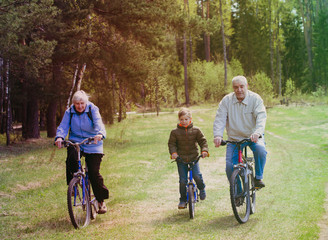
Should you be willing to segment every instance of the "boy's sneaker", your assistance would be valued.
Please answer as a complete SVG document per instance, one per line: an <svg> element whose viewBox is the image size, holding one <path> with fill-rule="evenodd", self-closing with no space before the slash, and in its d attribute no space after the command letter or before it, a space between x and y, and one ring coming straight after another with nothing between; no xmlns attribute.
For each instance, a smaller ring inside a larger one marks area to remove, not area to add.
<svg viewBox="0 0 328 240"><path fill-rule="evenodd" d="M265 185L263 181L261 180L255 179L255 188L259 189L265 187Z"/></svg>
<svg viewBox="0 0 328 240"><path fill-rule="evenodd" d="M98 214L103 214L107 212L107 208L105 202L104 201L99 203L99 207Z"/></svg>
<svg viewBox="0 0 328 240"><path fill-rule="evenodd" d="M183 201L180 201L179 206L178 204L178 209L185 209L187 207L187 203Z"/></svg>
<svg viewBox="0 0 328 240"><path fill-rule="evenodd" d="M200 194L200 199L203 200L205 200L206 196L206 194L205 189L201 190L200 189L200 193L199 196Z"/></svg>

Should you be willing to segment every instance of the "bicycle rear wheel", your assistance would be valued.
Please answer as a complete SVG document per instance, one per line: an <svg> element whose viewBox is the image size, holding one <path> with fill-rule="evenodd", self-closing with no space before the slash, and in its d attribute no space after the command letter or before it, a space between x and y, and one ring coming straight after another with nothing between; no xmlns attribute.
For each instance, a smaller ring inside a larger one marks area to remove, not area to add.
<svg viewBox="0 0 328 240"><path fill-rule="evenodd" d="M236 168L233 172L231 177L230 184L230 193L231 203L234 214L236 218L239 223L244 223L248 221L250 213L250 204L249 189L248 184L245 184L245 173L244 169Z"/></svg>
<svg viewBox="0 0 328 240"><path fill-rule="evenodd" d="M195 201L194 190L194 186L192 185L188 185L188 201L189 211L190 219L193 219L195 214Z"/></svg>
<svg viewBox="0 0 328 240"><path fill-rule="evenodd" d="M83 190L81 179L80 177L75 177L70 181L67 193L67 200L69 215L72 223L75 228L81 228L85 227L89 224L90 220L90 205L88 193L87 192L85 187Z"/></svg>

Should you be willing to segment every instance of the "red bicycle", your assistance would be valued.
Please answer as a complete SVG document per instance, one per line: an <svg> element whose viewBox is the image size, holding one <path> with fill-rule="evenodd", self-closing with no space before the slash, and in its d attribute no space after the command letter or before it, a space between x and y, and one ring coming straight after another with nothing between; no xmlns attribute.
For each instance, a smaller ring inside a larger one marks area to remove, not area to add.
<svg viewBox="0 0 328 240"><path fill-rule="evenodd" d="M244 154L241 147L243 143L251 142L251 139L244 139L240 141L222 141L220 145L225 145L228 143L234 144L238 149L238 164L234 165L234 169L231 176L230 181L230 193L231 203L234 214L236 218L239 223L244 223L248 221L250 214L255 213L256 195L257 188L255 186L254 163L254 157L247 157L247 147L244 148Z"/></svg>

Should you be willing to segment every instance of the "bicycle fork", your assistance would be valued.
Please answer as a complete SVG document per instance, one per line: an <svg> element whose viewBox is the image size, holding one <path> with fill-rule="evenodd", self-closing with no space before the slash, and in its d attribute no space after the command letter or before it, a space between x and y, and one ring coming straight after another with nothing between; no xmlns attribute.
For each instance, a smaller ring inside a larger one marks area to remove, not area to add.
<svg viewBox="0 0 328 240"><path fill-rule="evenodd" d="M193 180L193 176L192 178L193 175L192 170L190 166L188 166L189 170L188 168L189 174L189 179L186 189L187 187L186 191L187 189L187 202L189 201L189 197L190 198L188 189L190 185L193 186L194 201L196 202L198 201L197 192L196 186Z"/></svg>

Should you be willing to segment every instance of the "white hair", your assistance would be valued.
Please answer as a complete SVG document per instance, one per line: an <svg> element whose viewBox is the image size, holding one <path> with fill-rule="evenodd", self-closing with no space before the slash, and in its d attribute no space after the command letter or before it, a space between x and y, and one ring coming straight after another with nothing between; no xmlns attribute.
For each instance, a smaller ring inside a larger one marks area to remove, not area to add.
<svg viewBox="0 0 328 240"><path fill-rule="evenodd" d="M246 77L239 75L240 76L236 76L232 79L232 83L236 81L240 81L244 83L246 84L244 85L247 85L247 81Z"/></svg>
<svg viewBox="0 0 328 240"><path fill-rule="evenodd" d="M72 102L75 103L79 101L83 101L83 102L87 103L89 99L89 95L82 90L78 90L80 91L76 91L73 96L72 98Z"/></svg>

